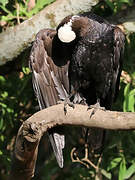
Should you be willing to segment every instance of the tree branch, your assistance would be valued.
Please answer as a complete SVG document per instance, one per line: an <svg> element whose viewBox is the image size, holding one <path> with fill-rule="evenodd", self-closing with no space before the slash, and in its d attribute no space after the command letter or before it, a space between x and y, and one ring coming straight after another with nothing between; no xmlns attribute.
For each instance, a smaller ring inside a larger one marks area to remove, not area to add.
<svg viewBox="0 0 135 180"><path fill-rule="evenodd" d="M21 52L31 45L31 43L35 38L35 36L39 30L43 29L44 28L52 28L56 27L63 18L68 15L73 14L77 14L81 12L87 12L91 10L92 6L96 5L99 1L100 0L57 0L57 1L53 3L45 8L40 12L31 18L18 25L14 27L9 28L5 31L0 34L0 65L4 65L7 62L13 60L13 58L17 57ZM108 22L109 21L116 24L122 24L125 29L130 32L135 32L135 5L132 6L114 16L108 18Z"/></svg>
<svg viewBox="0 0 135 180"><path fill-rule="evenodd" d="M48 6L41 11L36 15L20 24L14 27L9 28L5 31L0 34L0 65L3 65L7 62L18 56L24 49L26 49L35 38L35 36L39 31L40 30L44 28L52 28L56 27L63 18L71 14L77 14L81 12L83 12L90 11L93 5L94 6L99 1L97 0L57 0L57 1Z"/></svg>
<svg viewBox="0 0 135 180"><path fill-rule="evenodd" d="M40 111L31 116L30 118L23 123L18 132L14 153L12 164L11 174L9 180L19 179L22 180L30 180L34 174L35 165L37 157L38 147L41 138L44 133L49 129L58 125L84 126L85 127L94 127L106 129L117 130L128 130L135 129L135 113L129 112L123 112L109 111L97 110L95 114L90 118L90 114L92 113L92 109L88 111L88 107L83 105L75 105L75 109L68 107L66 116L63 109L63 104L59 104L50 107L46 109Z"/></svg>

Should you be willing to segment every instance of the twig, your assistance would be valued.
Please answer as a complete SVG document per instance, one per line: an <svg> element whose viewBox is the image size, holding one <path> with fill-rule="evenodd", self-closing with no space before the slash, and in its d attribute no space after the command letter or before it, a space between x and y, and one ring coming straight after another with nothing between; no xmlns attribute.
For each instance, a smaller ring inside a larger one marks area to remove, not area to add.
<svg viewBox="0 0 135 180"><path fill-rule="evenodd" d="M16 3L17 15L17 23L20 24L20 20L19 13L20 10L19 3Z"/></svg>

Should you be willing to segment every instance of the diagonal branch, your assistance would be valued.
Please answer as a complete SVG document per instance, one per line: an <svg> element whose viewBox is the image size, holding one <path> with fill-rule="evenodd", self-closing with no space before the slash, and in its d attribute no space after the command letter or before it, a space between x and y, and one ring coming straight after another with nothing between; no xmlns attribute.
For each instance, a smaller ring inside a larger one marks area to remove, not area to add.
<svg viewBox="0 0 135 180"><path fill-rule="evenodd" d="M83 105L75 105L75 109L68 107L66 116L63 109L63 104L59 104L50 107L46 109L40 111L31 116L30 118L23 123L18 132L14 153L12 164L11 174L9 180L19 179L22 180L29 180L34 176L34 172L37 156L39 143L42 136L48 129L53 127L57 125L82 126L87 127L94 127L115 130L131 130L135 129L135 113L130 112L126 112L108 111L97 110L95 114L90 118L90 113L91 115L92 109L88 111L88 107Z"/></svg>
<svg viewBox="0 0 135 180"><path fill-rule="evenodd" d="M36 15L20 24L14 27L9 28L5 31L0 34L0 65L4 65L7 61L11 61L11 60L19 55L22 51L28 47L35 38L35 36L39 31L40 30L44 28L52 28L56 27L62 19L66 16L73 14L77 14L81 12L83 12L90 11L92 7L93 6L97 4L98 0L57 0L57 1L46 7Z"/></svg>

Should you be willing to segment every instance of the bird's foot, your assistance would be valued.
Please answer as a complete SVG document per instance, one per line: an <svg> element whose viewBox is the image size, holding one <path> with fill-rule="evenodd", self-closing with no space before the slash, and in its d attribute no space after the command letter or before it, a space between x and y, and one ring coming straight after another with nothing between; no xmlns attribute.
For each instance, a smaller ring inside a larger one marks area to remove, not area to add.
<svg viewBox="0 0 135 180"><path fill-rule="evenodd" d="M73 102L71 102L69 98L66 98L64 101L64 111L66 115L67 111L67 105L68 105L74 109L75 108L75 104L74 106Z"/></svg>
<svg viewBox="0 0 135 180"><path fill-rule="evenodd" d="M75 104L74 106L73 101L72 103L68 97L67 98L66 97L64 101L59 101L56 103L60 104L64 104L64 112L66 116L67 113L67 105L68 105L73 108L75 108Z"/></svg>
<svg viewBox="0 0 135 180"><path fill-rule="evenodd" d="M98 100L97 103L93 105L90 105L88 108L88 110L93 109L90 115L90 118L95 114L97 110L101 110L105 111L106 110L105 107L101 107L100 104L100 102Z"/></svg>

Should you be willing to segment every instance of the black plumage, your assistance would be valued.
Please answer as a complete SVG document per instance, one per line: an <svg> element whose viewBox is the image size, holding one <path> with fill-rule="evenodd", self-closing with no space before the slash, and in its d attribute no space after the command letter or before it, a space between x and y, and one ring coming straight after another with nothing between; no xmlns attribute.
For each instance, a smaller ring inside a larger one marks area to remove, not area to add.
<svg viewBox="0 0 135 180"><path fill-rule="evenodd" d="M63 19L63 20L58 26L56 31L48 29L40 31L36 37L30 56L30 65L33 72L33 79L34 89L36 93L40 108L44 108L56 104L58 100L63 100L72 94L70 100L76 103L82 103L90 106L99 102L99 104L107 109L111 109L112 104L118 92L122 65L122 56L124 48L124 34L117 26L110 24L102 18L90 13L86 13L75 16L69 16ZM62 148L64 147L64 142L60 135L54 138L55 133L52 129L50 136L51 142L58 162L61 167L63 166Z"/></svg>
<svg viewBox="0 0 135 180"><path fill-rule="evenodd" d="M118 27L108 23L100 17L90 13L77 16L70 16L65 18L60 24L57 29L57 32L64 24L69 22L72 18L72 30L76 33L76 38L72 41L68 43L63 43L58 40L53 40L53 44L52 50L53 60L57 62L60 58L59 56L64 50L66 45L66 54L62 55L62 59L66 58L70 59L69 75L70 81L70 92L73 88L83 99L85 98L88 105L95 104L99 98L100 102L100 105L106 108L106 109L110 109L118 91L122 64L122 57L124 46L124 35L122 31ZM60 48L55 51L56 46ZM59 46L59 41L63 45Z"/></svg>

